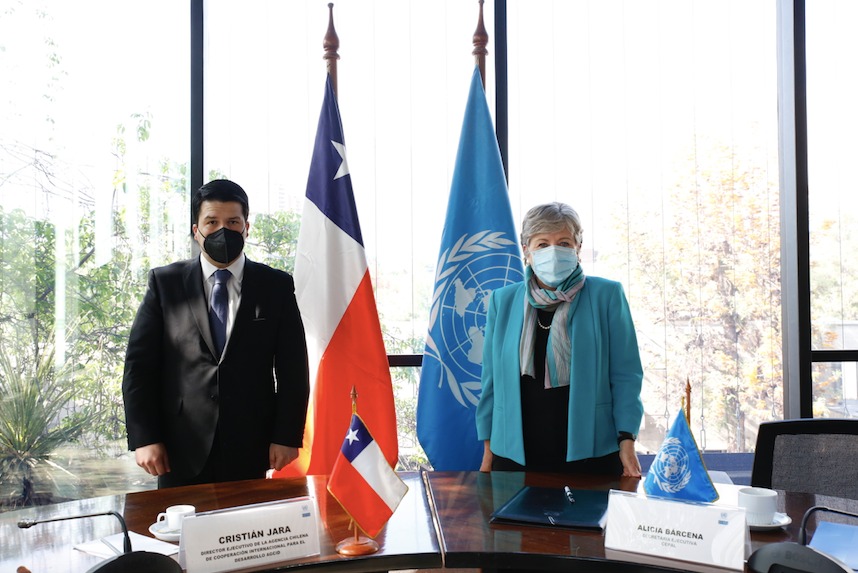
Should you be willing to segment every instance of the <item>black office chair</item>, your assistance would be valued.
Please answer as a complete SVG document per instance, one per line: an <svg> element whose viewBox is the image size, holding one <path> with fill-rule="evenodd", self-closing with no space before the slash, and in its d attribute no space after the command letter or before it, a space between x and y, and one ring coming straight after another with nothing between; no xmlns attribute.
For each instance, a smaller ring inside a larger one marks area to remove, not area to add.
<svg viewBox="0 0 858 573"><path fill-rule="evenodd" d="M765 422L759 426L750 485L783 490L858 499L858 419L839 419L815 418Z"/></svg>
<svg viewBox="0 0 858 573"><path fill-rule="evenodd" d="M747 563L748 569L751 573L851 573L852 569L838 559L821 553L807 546L789 542L782 542L765 545L750 555Z"/></svg>

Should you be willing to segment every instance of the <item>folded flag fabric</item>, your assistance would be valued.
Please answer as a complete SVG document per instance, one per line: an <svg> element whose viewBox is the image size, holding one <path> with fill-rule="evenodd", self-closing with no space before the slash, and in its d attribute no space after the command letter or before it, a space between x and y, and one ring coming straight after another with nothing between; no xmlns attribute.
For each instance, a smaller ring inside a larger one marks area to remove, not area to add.
<svg viewBox="0 0 858 573"><path fill-rule="evenodd" d="M354 412L348 431L334 465L329 481L327 489L365 534L375 538L393 514L408 489L406 485L393 470L385 458L383 453L360 417Z"/></svg>
<svg viewBox="0 0 858 573"><path fill-rule="evenodd" d="M662 444L653 461L644 481L644 488L647 495L699 502L714 502L719 496L712 482L687 422L685 415L681 410L674 420Z"/></svg>

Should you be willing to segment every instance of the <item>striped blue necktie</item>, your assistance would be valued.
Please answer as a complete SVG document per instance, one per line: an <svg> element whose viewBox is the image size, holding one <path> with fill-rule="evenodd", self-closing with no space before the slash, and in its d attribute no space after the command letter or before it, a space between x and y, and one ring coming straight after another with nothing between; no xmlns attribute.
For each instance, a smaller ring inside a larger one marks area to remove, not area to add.
<svg viewBox="0 0 858 573"><path fill-rule="evenodd" d="M221 356L226 342L226 333L228 313L228 293L227 284L232 275L230 271L225 269L220 269L214 273L215 282L213 286L211 294L209 318L213 338L218 358Z"/></svg>

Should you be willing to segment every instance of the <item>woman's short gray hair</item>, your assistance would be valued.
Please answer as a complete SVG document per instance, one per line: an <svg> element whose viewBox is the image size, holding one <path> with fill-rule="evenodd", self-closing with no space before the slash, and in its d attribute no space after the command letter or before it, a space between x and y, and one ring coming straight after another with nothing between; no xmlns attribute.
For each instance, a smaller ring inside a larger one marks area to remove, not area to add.
<svg viewBox="0 0 858 573"><path fill-rule="evenodd" d="M550 233L567 230L571 232L577 247L582 246L583 230L578 213L567 204L559 202L552 202L546 204L538 205L530 209L525 216L522 223L521 242L522 246L527 246L531 238L537 234Z"/></svg>

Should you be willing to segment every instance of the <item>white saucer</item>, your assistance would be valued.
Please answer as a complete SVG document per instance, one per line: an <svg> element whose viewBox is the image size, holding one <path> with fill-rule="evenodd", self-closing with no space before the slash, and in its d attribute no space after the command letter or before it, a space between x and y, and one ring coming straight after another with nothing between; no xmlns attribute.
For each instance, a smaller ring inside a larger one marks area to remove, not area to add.
<svg viewBox="0 0 858 573"><path fill-rule="evenodd" d="M163 520L158 522L154 523L149 527L149 532L154 535L157 539L169 542L179 542L181 533L180 530L168 529L166 524Z"/></svg>
<svg viewBox="0 0 858 573"><path fill-rule="evenodd" d="M774 530L789 525L792 521L790 517L783 513L775 513L773 523L762 525L749 525L750 530L755 531L763 531Z"/></svg>

